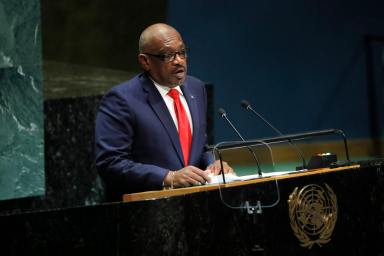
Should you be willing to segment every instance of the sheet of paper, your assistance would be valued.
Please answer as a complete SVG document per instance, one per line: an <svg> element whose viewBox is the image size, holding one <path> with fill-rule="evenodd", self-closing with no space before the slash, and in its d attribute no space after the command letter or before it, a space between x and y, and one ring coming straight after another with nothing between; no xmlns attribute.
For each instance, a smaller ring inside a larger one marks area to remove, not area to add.
<svg viewBox="0 0 384 256"><path fill-rule="evenodd" d="M294 171L290 170L292 171L286 171L270 172L262 173L262 177L261 177L257 174L248 175L240 176L235 175L230 173L226 174L225 175L225 179L226 183L228 183L236 181L242 181L268 177L284 175L285 174L294 173L298 171ZM222 175L210 175L211 181L210 183L206 183L209 184L219 184L223 183L223 180Z"/></svg>

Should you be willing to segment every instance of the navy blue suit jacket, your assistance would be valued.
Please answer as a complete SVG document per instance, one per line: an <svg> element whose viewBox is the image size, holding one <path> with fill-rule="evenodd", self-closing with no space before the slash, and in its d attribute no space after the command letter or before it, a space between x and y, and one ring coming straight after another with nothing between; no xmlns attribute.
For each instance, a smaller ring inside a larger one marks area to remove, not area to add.
<svg viewBox="0 0 384 256"><path fill-rule="evenodd" d="M106 183L108 188L118 194L128 193L141 191L162 189L162 184L165 176L169 170L177 170L185 167L180 144L177 129L162 97L146 73L141 73L130 80L111 89L102 99L96 119L96 165L100 175ZM205 153L206 137L206 118L207 100L204 84L199 80L188 75L181 89L186 99L192 117L193 127L193 135L188 166L192 165L204 169L213 160L211 154Z"/></svg>

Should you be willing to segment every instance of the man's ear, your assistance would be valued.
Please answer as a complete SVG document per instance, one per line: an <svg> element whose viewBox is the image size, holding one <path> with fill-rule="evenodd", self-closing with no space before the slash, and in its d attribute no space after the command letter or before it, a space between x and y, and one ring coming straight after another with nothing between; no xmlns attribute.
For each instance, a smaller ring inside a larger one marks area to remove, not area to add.
<svg viewBox="0 0 384 256"><path fill-rule="evenodd" d="M141 66L145 71L149 71L150 67L149 66L149 62L148 58L145 54L141 54L141 52L138 56L138 61Z"/></svg>

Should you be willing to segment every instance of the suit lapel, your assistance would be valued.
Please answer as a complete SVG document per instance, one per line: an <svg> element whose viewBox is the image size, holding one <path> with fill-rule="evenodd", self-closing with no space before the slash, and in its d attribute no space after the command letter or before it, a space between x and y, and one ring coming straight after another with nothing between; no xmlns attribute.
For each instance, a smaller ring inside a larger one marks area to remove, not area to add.
<svg viewBox="0 0 384 256"><path fill-rule="evenodd" d="M177 129L170 114L166 105L162 97L150 79L144 74L141 79L143 80L142 83L144 91L146 91L148 95L148 102L151 107L156 114L166 131L172 142L174 148L182 165L184 166L184 162L178 134Z"/></svg>
<svg viewBox="0 0 384 256"><path fill-rule="evenodd" d="M196 144L198 140L199 130L199 124L198 105L195 96L189 89L187 81L185 81L183 86L181 86L181 89L187 102L192 119L193 129L192 143L190 152L189 161L190 163L194 162L194 158L196 157Z"/></svg>

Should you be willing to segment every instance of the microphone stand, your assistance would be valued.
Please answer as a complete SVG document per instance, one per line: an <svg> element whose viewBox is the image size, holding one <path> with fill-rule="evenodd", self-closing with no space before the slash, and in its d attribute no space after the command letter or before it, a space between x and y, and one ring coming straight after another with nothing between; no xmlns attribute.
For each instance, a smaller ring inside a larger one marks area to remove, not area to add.
<svg viewBox="0 0 384 256"><path fill-rule="evenodd" d="M249 110L258 117L271 128L275 131L278 135L283 136L283 134L263 117L263 116L253 109L248 101L244 100L241 101L241 106L247 110ZM303 165L303 169L305 169L307 165L303 153L297 145L292 143L293 142L289 139L287 140L289 144L290 145L295 149L302 161Z"/></svg>
<svg viewBox="0 0 384 256"><path fill-rule="evenodd" d="M236 128L232 123L227 116L226 112L224 109L220 108L219 111L218 111L222 118L224 118L231 127L242 141L245 142L245 140L238 130ZM247 148L251 153L256 163L258 171L258 173L260 177L262 176L262 172L260 166L259 161L253 149L249 146L247 146ZM224 173L221 156L220 152L219 155L219 157L221 165L221 172ZM225 184L224 176L223 174L223 181Z"/></svg>

